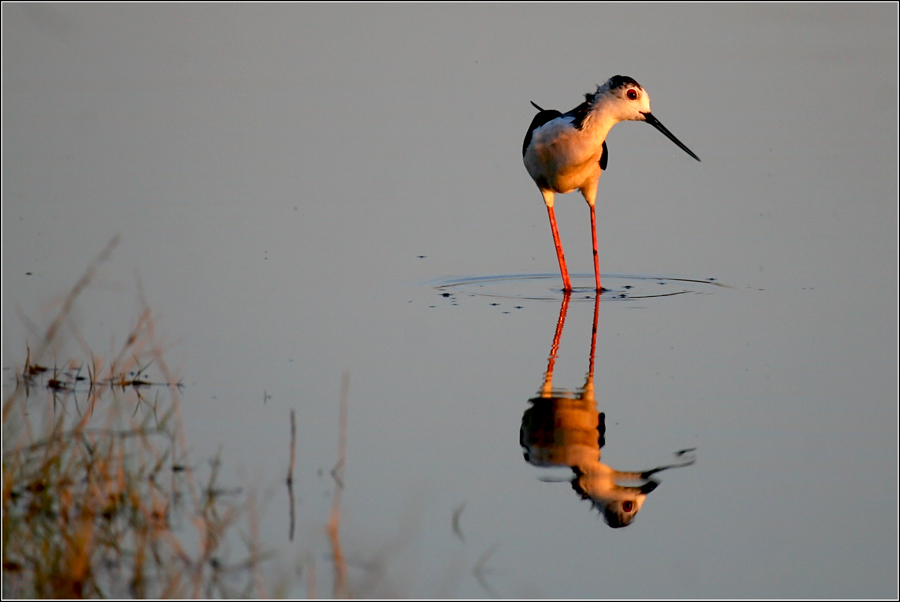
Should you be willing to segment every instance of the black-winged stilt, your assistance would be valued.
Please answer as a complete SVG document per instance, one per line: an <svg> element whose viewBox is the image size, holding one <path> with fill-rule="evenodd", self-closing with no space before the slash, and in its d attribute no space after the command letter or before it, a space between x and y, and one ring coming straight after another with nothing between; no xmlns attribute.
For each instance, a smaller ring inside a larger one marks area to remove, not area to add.
<svg viewBox="0 0 900 602"><path fill-rule="evenodd" d="M633 78L618 75L611 78L592 93L585 94L585 102L565 114L555 110L546 110L532 102L539 112L533 119L523 142L523 159L526 168L540 190L547 207L565 291L572 290L554 213L554 197L556 193L566 193L579 189L590 208L596 290L601 291L596 229L595 204L598 182L602 171L606 169L609 155L605 140L610 129L618 122L627 120L644 121L652 125L696 160L701 160L663 126L651 113L648 94Z"/></svg>

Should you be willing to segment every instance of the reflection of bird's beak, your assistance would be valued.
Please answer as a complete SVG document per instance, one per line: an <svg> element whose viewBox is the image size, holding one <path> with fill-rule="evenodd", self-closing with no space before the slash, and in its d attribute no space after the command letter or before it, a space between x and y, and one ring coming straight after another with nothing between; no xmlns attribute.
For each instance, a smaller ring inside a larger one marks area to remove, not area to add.
<svg viewBox="0 0 900 602"><path fill-rule="evenodd" d="M649 112L645 113L640 113L645 117L645 121L657 129L683 150L688 154L699 162L700 158L696 155L681 142L656 118Z"/></svg>

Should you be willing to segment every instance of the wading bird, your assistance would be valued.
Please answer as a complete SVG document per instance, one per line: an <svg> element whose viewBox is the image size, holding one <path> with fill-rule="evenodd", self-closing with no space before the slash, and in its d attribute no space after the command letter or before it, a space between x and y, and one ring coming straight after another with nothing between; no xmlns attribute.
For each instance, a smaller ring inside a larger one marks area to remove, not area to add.
<svg viewBox="0 0 900 602"><path fill-rule="evenodd" d="M605 139L610 129L621 120L644 121L656 128L697 161L701 160L671 133L651 114L649 97L640 84L630 77L618 75L611 78L592 93L585 94L585 102L566 113L543 109L535 103L531 103L538 111L528 130L523 143L523 161L528 172L540 190L547 208L565 291L572 290L554 213L554 197L556 193L567 193L579 189L590 208L596 292L601 292L596 229L595 204L598 182L602 171L606 169L609 155Z"/></svg>

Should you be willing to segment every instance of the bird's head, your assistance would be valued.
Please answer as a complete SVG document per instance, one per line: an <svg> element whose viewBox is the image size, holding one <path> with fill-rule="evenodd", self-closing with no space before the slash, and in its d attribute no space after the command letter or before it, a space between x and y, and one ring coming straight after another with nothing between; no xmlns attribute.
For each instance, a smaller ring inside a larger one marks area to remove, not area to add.
<svg viewBox="0 0 900 602"><path fill-rule="evenodd" d="M617 121L624 121L628 120L645 121L644 115L650 112L649 96L638 82L627 76L616 75L597 88L594 98L594 104L603 104L606 112Z"/></svg>
<svg viewBox="0 0 900 602"><path fill-rule="evenodd" d="M651 113L649 97L645 90L633 79L627 76L615 75L604 84L598 87L593 99L593 106L616 121L644 121L653 126L693 158L700 162L698 157L663 126L661 122Z"/></svg>

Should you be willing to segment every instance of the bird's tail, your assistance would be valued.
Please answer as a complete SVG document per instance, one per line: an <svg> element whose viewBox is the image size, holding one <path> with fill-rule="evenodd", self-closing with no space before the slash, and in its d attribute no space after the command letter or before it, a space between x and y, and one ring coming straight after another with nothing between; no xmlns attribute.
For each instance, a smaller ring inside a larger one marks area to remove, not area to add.
<svg viewBox="0 0 900 602"><path fill-rule="evenodd" d="M543 111L545 110L532 101L529 102L539 111Z"/></svg>

